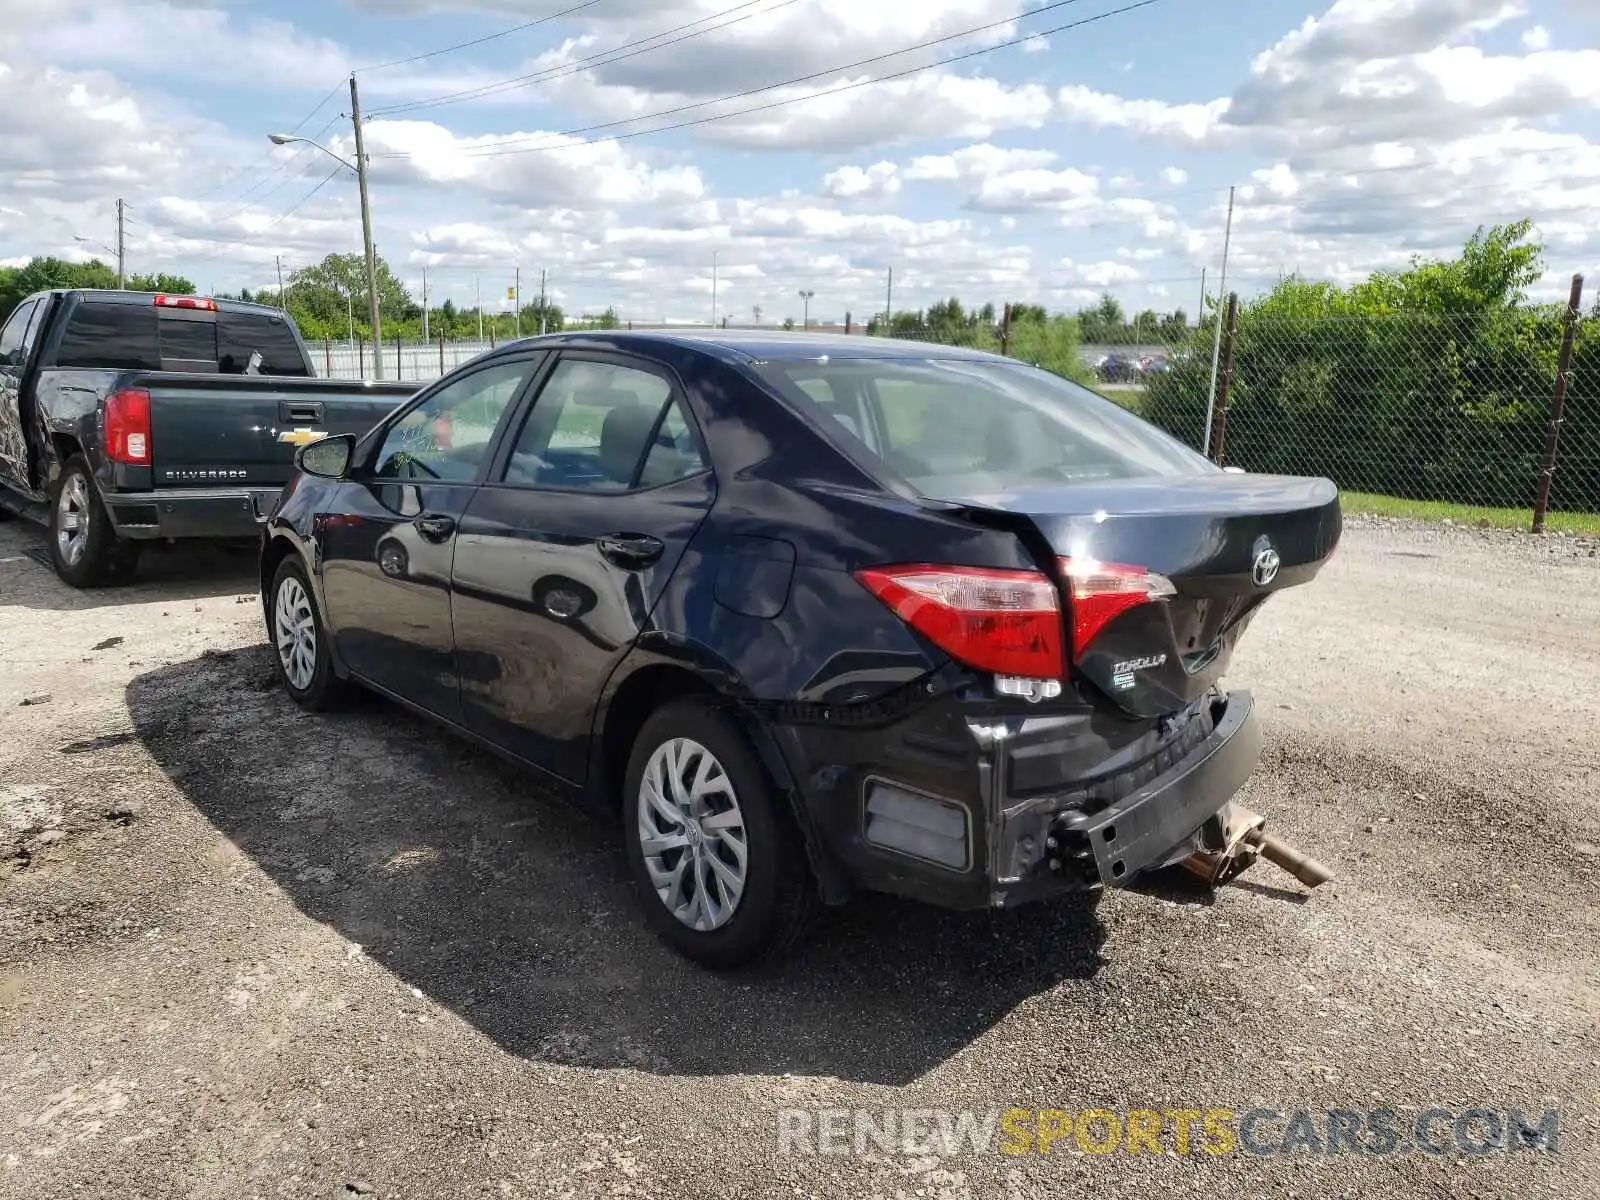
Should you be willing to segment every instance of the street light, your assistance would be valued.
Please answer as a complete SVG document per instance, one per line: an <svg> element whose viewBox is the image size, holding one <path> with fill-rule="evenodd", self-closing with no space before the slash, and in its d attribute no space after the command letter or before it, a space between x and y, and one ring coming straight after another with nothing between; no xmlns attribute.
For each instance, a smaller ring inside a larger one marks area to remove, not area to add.
<svg viewBox="0 0 1600 1200"><path fill-rule="evenodd" d="M77 242L97 247L115 256L116 252L112 247L98 240L78 235L73 235L74 240Z"/></svg>
<svg viewBox="0 0 1600 1200"><path fill-rule="evenodd" d="M815 294L814 290L801 290L797 293L803 302L803 331L808 331L809 327L809 303Z"/></svg>
<svg viewBox="0 0 1600 1200"><path fill-rule="evenodd" d="M312 139L290 134L268 133L269 141L278 146L300 143L310 145L356 173L358 181L363 232L365 263L369 297L369 312L374 348L374 377L381 380L383 376L381 319L367 180L366 161L363 144L361 119L356 79L352 73L350 83L355 142L355 161L351 162Z"/></svg>

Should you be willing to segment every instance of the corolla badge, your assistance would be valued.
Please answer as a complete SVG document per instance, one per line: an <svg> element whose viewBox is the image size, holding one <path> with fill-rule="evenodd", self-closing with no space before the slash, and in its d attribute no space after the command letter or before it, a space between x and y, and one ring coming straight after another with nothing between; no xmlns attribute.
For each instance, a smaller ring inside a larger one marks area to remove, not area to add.
<svg viewBox="0 0 1600 1200"><path fill-rule="evenodd" d="M1276 577L1279 572L1281 564L1280 555L1268 537L1264 535L1257 539L1253 547L1252 580L1257 586L1264 587L1270 584Z"/></svg>

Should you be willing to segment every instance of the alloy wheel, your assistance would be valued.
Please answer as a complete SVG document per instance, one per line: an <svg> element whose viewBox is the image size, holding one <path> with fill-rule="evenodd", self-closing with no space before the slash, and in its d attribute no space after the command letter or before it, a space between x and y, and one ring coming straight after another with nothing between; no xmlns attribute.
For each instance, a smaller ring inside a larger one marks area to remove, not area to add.
<svg viewBox="0 0 1600 1200"><path fill-rule="evenodd" d="M57 500L56 527L57 548L61 561L69 567L74 567L82 560L87 544L90 518L89 497L84 477L76 472L69 474L64 482Z"/></svg>
<svg viewBox="0 0 1600 1200"><path fill-rule="evenodd" d="M275 605L275 628L278 653L287 678L292 686L300 692L309 688L315 675L317 650L315 618L309 598L300 580L291 575L283 579L278 589Z"/></svg>
<svg viewBox="0 0 1600 1200"><path fill-rule="evenodd" d="M732 782L723 766L707 748L690 738L674 738L657 747L645 767L637 799L637 824L644 865L658 898L681 923L696 931L708 932L724 926L734 915L746 884L748 849L744 819Z"/></svg>

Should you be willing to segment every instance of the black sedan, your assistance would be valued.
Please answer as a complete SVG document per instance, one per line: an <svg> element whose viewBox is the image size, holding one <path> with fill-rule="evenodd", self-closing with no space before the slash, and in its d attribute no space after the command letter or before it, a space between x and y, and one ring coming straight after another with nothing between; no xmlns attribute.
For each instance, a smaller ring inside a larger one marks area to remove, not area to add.
<svg viewBox="0 0 1600 1200"><path fill-rule="evenodd" d="M1125 882L1204 846L1258 760L1259 736L1249 695L1218 689L1236 642L1267 595L1310 579L1334 550L1342 528L1336 490L1327 480L1229 473L1087 389L1010 359L877 338L718 332L714 335L589 332L522 340L485 355L429 386L364 437L332 437L306 447L264 533L261 575L266 622L288 693L306 708L326 708L358 682L524 764L620 821L648 920L676 948L707 965L732 966L788 946L816 906L875 889L960 908L988 907Z"/></svg>

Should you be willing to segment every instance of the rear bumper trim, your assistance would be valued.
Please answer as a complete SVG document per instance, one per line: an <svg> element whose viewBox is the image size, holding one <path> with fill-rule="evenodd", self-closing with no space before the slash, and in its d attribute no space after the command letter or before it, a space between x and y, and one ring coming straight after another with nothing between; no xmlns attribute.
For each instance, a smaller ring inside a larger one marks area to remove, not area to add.
<svg viewBox="0 0 1600 1200"><path fill-rule="evenodd" d="M255 538L282 488L239 487L223 489L174 489L106 494L104 498L109 515L120 536L133 539L178 538Z"/></svg>

